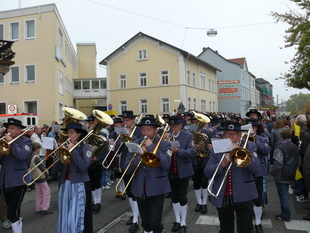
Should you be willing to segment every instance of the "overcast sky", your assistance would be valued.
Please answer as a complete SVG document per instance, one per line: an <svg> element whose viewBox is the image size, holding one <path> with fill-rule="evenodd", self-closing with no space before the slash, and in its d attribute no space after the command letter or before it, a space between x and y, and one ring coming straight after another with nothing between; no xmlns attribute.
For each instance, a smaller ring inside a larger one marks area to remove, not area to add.
<svg viewBox="0 0 310 233"><path fill-rule="evenodd" d="M276 23L270 14L271 11L284 12L297 7L288 0L236 0L232 1L228 0L219 1L209 0L129 0L55 0L0 0L0 11L39 5L55 3L61 16L71 40L74 45L78 42L95 42L97 47L97 64L121 45L140 31L198 56L202 51L202 47L209 47L228 59L233 58L246 57L249 71L257 77L267 79L273 86L273 92L275 103L277 103L277 95L280 103L288 99L290 95L301 92L308 93L305 89L301 90L286 87L283 80L277 80L281 74L286 72L290 67L284 61L291 61L295 52L293 48L280 49L284 44L285 31L289 26L283 23ZM219 34L215 37L207 37L206 31L212 28L216 29ZM105 68L98 66L97 75L101 77L105 76Z"/></svg>

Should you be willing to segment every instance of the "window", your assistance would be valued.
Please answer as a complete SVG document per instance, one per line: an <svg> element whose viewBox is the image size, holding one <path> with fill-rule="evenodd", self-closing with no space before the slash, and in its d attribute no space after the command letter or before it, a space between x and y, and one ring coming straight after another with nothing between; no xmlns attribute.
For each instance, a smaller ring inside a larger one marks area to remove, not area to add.
<svg viewBox="0 0 310 233"><path fill-rule="evenodd" d="M209 89L211 92L211 80L210 78L208 82L210 83L208 83L209 85Z"/></svg>
<svg viewBox="0 0 310 233"><path fill-rule="evenodd" d="M35 36L35 21L33 20L29 20L27 21L26 22L26 33L25 38L28 39L33 39Z"/></svg>
<svg viewBox="0 0 310 233"><path fill-rule="evenodd" d="M126 75L120 75L119 78L120 82L118 83L120 84L119 87L120 89L124 89L128 86L127 85Z"/></svg>
<svg viewBox="0 0 310 233"><path fill-rule="evenodd" d="M65 116L63 111L62 110L62 109L64 106L62 102L59 102L59 119L62 120L63 120Z"/></svg>
<svg viewBox="0 0 310 233"><path fill-rule="evenodd" d="M196 87L196 74L194 72L192 78L193 83L193 87Z"/></svg>
<svg viewBox="0 0 310 233"><path fill-rule="evenodd" d="M81 81L74 81L74 89L77 90L81 90Z"/></svg>
<svg viewBox="0 0 310 233"><path fill-rule="evenodd" d="M215 89L215 83L213 79L212 81L212 91L216 90Z"/></svg>
<svg viewBox="0 0 310 233"><path fill-rule="evenodd" d="M141 99L139 104L140 108L140 113L142 114L146 114L147 112L147 99Z"/></svg>
<svg viewBox="0 0 310 233"><path fill-rule="evenodd" d="M187 83L189 86L191 82L190 81L190 77L191 77L190 75L190 71L187 71Z"/></svg>
<svg viewBox="0 0 310 233"><path fill-rule="evenodd" d="M60 70L59 69L58 78L59 90L59 94L63 95L63 72Z"/></svg>
<svg viewBox="0 0 310 233"><path fill-rule="evenodd" d="M139 73L139 81L140 87L146 87L147 85L147 78L146 73Z"/></svg>
<svg viewBox="0 0 310 233"><path fill-rule="evenodd" d="M212 112L212 103L213 102L209 101L209 111Z"/></svg>
<svg viewBox="0 0 310 233"><path fill-rule="evenodd" d="M92 83L92 89L99 89L99 80L93 80L91 81Z"/></svg>
<svg viewBox="0 0 310 233"><path fill-rule="evenodd" d="M0 24L0 40L4 40L4 25L2 24Z"/></svg>
<svg viewBox="0 0 310 233"><path fill-rule="evenodd" d="M127 101L126 100L122 100L121 102L120 100L120 113L122 113L122 112L127 110Z"/></svg>
<svg viewBox="0 0 310 233"><path fill-rule="evenodd" d="M215 102L213 102L213 112L215 112Z"/></svg>
<svg viewBox="0 0 310 233"><path fill-rule="evenodd" d="M11 83L19 83L19 67L17 66L15 67L11 67Z"/></svg>
<svg viewBox="0 0 310 233"><path fill-rule="evenodd" d="M146 60L147 58L147 53L146 49L141 49L143 50L138 50L138 60Z"/></svg>
<svg viewBox="0 0 310 233"><path fill-rule="evenodd" d="M0 103L0 114L6 114L6 103Z"/></svg>
<svg viewBox="0 0 310 233"><path fill-rule="evenodd" d="M59 41L58 42L61 48L63 48L63 35L60 29L59 30L59 39L58 37Z"/></svg>
<svg viewBox="0 0 310 233"><path fill-rule="evenodd" d="M170 113L169 98L162 98L161 103L162 101L162 112L165 113Z"/></svg>
<svg viewBox="0 0 310 233"><path fill-rule="evenodd" d="M188 98L188 111L191 110L191 98Z"/></svg>
<svg viewBox="0 0 310 233"><path fill-rule="evenodd" d="M27 65L25 66L26 76L26 82L35 82L35 66L33 65Z"/></svg>
<svg viewBox="0 0 310 233"><path fill-rule="evenodd" d="M10 26L10 39L13 40L19 40L19 22L13 22L15 23L11 23Z"/></svg>
<svg viewBox="0 0 310 233"><path fill-rule="evenodd" d="M201 100L201 110L203 113L206 112L206 100Z"/></svg>
<svg viewBox="0 0 310 233"><path fill-rule="evenodd" d="M200 76L200 86L202 89L206 89L206 76L205 75L201 73Z"/></svg>
<svg viewBox="0 0 310 233"><path fill-rule="evenodd" d="M195 99L193 99L193 109L196 110L197 104L197 100Z"/></svg>
<svg viewBox="0 0 310 233"><path fill-rule="evenodd" d="M26 101L25 100L24 105L25 112L29 113L33 113L37 114L38 113L37 108L37 101Z"/></svg>
<svg viewBox="0 0 310 233"><path fill-rule="evenodd" d="M85 90L90 90L90 81L89 80L85 80L83 81L82 82L82 89Z"/></svg>
<svg viewBox="0 0 310 233"><path fill-rule="evenodd" d="M0 74L0 85L3 84L4 84L4 76L1 72Z"/></svg>
<svg viewBox="0 0 310 233"><path fill-rule="evenodd" d="M106 89L107 88L106 83L106 79L102 80L100 80L100 88L102 89Z"/></svg>
<svg viewBox="0 0 310 233"><path fill-rule="evenodd" d="M169 83L169 75L167 70L163 71L161 71L161 84L164 85L168 85Z"/></svg>

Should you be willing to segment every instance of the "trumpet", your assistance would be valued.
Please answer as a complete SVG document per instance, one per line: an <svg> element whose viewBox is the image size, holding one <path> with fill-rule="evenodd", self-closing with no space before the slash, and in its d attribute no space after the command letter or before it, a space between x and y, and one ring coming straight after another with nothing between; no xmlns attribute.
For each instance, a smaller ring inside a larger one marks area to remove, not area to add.
<svg viewBox="0 0 310 233"><path fill-rule="evenodd" d="M224 154L221 159L211 179L207 188L208 191L210 195L217 199L222 189L222 188L227 176L230 169L233 164L238 167L242 167L242 168L246 167L251 164L252 160L252 156L250 152L246 149L247 142L249 141L250 132L250 128L247 133L242 136L241 141L242 142L244 141L243 147L237 147L230 151L229 157L230 163L225 173L221 183L217 192L218 193L213 193L212 190L211 190L216 176L220 166L221 166L222 162L226 155Z"/></svg>
<svg viewBox="0 0 310 233"><path fill-rule="evenodd" d="M4 140L5 136L3 136L0 140L0 155L4 155L5 156L9 155L10 151L10 145L18 139L29 131L33 129L34 127L35 126L30 126L26 128L25 131L10 141L8 142Z"/></svg>

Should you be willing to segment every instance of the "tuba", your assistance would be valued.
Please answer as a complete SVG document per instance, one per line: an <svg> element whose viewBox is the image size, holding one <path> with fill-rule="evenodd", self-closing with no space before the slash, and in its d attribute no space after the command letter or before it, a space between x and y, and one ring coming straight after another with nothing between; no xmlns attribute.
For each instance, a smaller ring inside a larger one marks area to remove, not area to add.
<svg viewBox="0 0 310 233"><path fill-rule="evenodd" d="M194 143L195 145L199 145L199 149L196 149L196 155L200 157L207 157L210 153L210 151L208 147L208 144L211 144L211 142L209 138L206 134L202 133L201 132L202 129L205 123L209 123L210 121L210 119L206 116L202 114L192 111L194 115L198 122L197 121L196 127L196 131L192 132L194 135Z"/></svg>

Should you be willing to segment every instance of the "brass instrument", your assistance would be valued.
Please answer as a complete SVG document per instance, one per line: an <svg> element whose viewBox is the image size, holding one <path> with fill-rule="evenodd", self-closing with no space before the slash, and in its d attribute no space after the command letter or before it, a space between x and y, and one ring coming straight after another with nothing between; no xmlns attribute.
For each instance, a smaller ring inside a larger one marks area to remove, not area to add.
<svg viewBox="0 0 310 233"><path fill-rule="evenodd" d="M215 176L216 176L220 166L221 166L222 162L226 155L224 154L221 159L211 179L207 188L210 195L217 199L225 181L227 176L230 169L233 164L238 167L244 168L251 164L252 160L252 156L251 154L246 148L247 143L249 139L250 133L250 128L245 135L242 136L240 145L244 144L243 145L243 147L237 147L230 151L229 157L230 163L226 171L222 181L216 194L212 192L211 188L212 188L214 182Z"/></svg>
<svg viewBox="0 0 310 233"><path fill-rule="evenodd" d="M134 160L138 154L134 154L132 158L128 164L122 176L116 185L115 190L118 196L119 195L123 195L126 191L129 185L136 173L142 162L147 166L150 167L155 168L160 166L160 160L158 156L156 154L162 140L163 140L165 132L166 132L169 126L159 115L156 115L157 122L160 122L161 124L165 124L165 127L163 132L153 151L154 152L145 152L141 155L140 156L140 160L132 174L126 186L123 191L124 192L120 192L119 193L118 188L123 178ZM147 138L147 136L145 136L140 144L140 146L142 146Z"/></svg>
<svg viewBox="0 0 310 233"><path fill-rule="evenodd" d="M142 118L142 114L138 117L136 117L134 123L132 127L132 131L130 135L118 135L117 139L115 140L114 144L110 149L108 153L104 159L102 163L103 168L108 169L109 169L118 155L118 153L123 144L123 143L128 142L132 142L133 140L133 136L136 129L137 125L140 121ZM118 148L117 148L115 152L113 150L114 146L121 137L121 139L122 141ZM108 159L110 159L110 161L106 166L105 164ZM112 150L114 154L113 154L111 158L110 154L112 153ZM126 125L125 126L126 128Z"/></svg>
<svg viewBox="0 0 310 233"><path fill-rule="evenodd" d="M202 128L203 128L205 123L209 123L210 121L210 119L206 116L202 114L192 111L192 112L197 120L198 121L196 125L196 131L192 132L194 135L194 144L199 145L198 150L196 147L196 155L200 157L207 157L210 153L210 151L208 147L208 144L211 144L211 142L209 138L206 134L202 133L201 132Z"/></svg>
<svg viewBox="0 0 310 233"><path fill-rule="evenodd" d="M34 128L34 126L30 126L26 128L24 132L23 132L19 135L10 141L8 142L4 140L5 136L3 136L0 140L0 155L6 156L9 155L10 151L10 145L18 139L29 131Z"/></svg>

